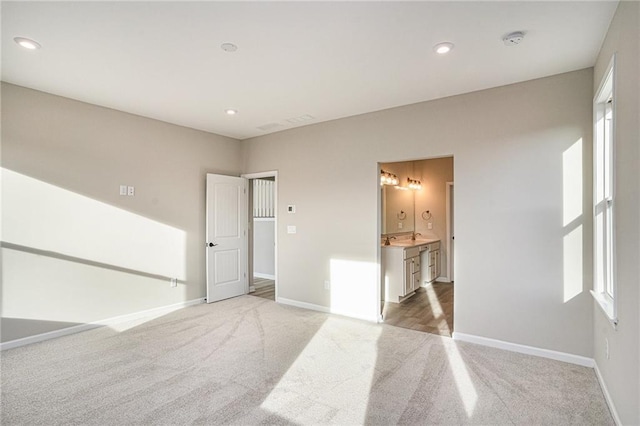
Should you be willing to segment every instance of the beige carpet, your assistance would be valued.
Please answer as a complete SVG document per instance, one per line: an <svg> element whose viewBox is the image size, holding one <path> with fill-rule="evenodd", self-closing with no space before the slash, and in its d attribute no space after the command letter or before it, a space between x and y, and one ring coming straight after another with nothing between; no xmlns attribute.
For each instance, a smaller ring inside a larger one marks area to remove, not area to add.
<svg viewBox="0 0 640 426"><path fill-rule="evenodd" d="M457 343L448 338L385 325L378 325L280 305L260 298L245 296L213 304L193 306L120 332L107 327L2 352L2 425L92 424L96 425L251 424L510 424L605 425L613 423L592 369L463 343Z"/></svg>

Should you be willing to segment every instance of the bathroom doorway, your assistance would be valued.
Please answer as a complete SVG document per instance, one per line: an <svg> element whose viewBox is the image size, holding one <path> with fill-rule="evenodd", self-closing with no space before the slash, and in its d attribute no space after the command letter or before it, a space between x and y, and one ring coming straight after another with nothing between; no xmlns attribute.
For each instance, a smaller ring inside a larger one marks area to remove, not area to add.
<svg viewBox="0 0 640 426"><path fill-rule="evenodd" d="M379 222L381 278L380 287L380 312L382 321L387 324L450 337L453 331L454 284L452 278L454 251L452 246L454 157L449 157L380 163L380 199Z"/></svg>

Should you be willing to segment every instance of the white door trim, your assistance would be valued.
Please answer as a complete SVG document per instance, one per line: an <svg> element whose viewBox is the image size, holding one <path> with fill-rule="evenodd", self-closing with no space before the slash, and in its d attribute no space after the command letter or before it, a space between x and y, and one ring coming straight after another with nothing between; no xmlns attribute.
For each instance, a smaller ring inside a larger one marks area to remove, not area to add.
<svg viewBox="0 0 640 426"><path fill-rule="evenodd" d="M453 281L453 277L451 265L451 260L454 254L452 253L451 244L452 239L451 226L452 217L450 216L454 213L451 210L451 190L455 182L446 182L446 193L445 204L446 214L445 212L446 220L446 234L447 240L446 244L447 256L447 275L446 279L448 282Z"/></svg>
<svg viewBox="0 0 640 426"><path fill-rule="evenodd" d="M275 232L274 239L274 262L275 300L278 301L278 257L278 220L279 216L278 209L278 173L277 169L272 171L268 171L242 174L241 177L248 180L269 177L275 177L274 192L274 203L275 209L274 228ZM247 238L247 250L248 256L246 257L253 259L253 252L252 254L253 247L249 247L248 242L249 238ZM252 275L253 273L252 269L254 265L250 264L248 268L248 274ZM248 218L252 223L253 219L253 215L252 212L248 212ZM253 233L253 226L249 226L249 230ZM249 280L247 280L247 286L249 286ZM247 292L249 291L249 287L247 287Z"/></svg>
<svg viewBox="0 0 640 426"><path fill-rule="evenodd" d="M376 270L377 274L376 293L376 307L377 323L383 323L383 313L384 303L382 300L384 293L383 287L384 285L384 278L382 275L382 250L381 246L382 236L382 223L383 218L382 205L382 199L383 191L380 190L380 176L382 165L379 161L376 165L376 171L375 179L371 179L374 183L375 181L377 210L377 219L376 252L377 266Z"/></svg>

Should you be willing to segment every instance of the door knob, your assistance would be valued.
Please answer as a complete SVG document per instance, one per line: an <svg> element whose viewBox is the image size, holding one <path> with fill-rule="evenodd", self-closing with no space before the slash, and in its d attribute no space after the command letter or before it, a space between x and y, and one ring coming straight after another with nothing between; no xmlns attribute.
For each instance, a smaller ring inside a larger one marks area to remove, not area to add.
<svg viewBox="0 0 640 426"><path fill-rule="evenodd" d="M213 247L218 245L219 244L215 244L210 242L211 243L206 244L209 246L207 247Z"/></svg>

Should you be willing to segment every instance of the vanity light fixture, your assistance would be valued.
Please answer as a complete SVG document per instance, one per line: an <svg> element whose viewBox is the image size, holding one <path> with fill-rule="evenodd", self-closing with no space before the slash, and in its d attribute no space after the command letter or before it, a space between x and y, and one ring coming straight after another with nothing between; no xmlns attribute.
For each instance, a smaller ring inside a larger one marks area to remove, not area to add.
<svg viewBox="0 0 640 426"><path fill-rule="evenodd" d="M36 50L41 48L40 44L34 40L28 38L22 37L15 37L14 40L17 44L26 49L31 50Z"/></svg>
<svg viewBox="0 0 640 426"><path fill-rule="evenodd" d="M443 42L435 45L433 48L435 52L441 55L443 55L450 52L453 48L454 44L450 42Z"/></svg>
<svg viewBox="0 0 640 426"><path fill-rule="evenodd" d="M410 189L419 190L422 188L421 183L421 181L419 180L408 178L407 179L408 186Z"/></svg>
<svg viewBox="0 0 640 426"><path fill-rule="evenodd" d="M396 175L391 173L384 170L381 170L380 181L381 186L386 185L398 185L399 181Z"/></svg>

